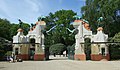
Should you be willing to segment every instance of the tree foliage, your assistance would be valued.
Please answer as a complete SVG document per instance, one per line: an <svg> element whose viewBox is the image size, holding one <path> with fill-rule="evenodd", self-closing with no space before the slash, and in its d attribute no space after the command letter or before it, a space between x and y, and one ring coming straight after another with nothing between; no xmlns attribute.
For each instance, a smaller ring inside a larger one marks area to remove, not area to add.
<svg viewBox="0 0 120 70"><path fill-rule="evenodd" d="M15 35L17 34L17 30L19 29L19 24L11 24L10 32L10 36L11 38ZM30 27L30 25L26 23L23 23L22 26L23 31L24 29L23 33L26 35L27 34Z"/></svg>
<svg viewBox="0 0 120 70"><path fill-rule="evenodd" d="M11 45L5 44L6 43L11 42L9 41L4 38L0 37L0 60L4 60L2 58L5 56L6 52L12 50L12 49Z"/></svg>
<svg viewBox="0 0 120 70"><path fill-rule="evenodd" d="M54 28L50 33L49 31L49 35L46 36L46 44L50 44L50 45L58 43L61 43L67 46L70 45L72 45L74 42L74 35L68 35L71 33L65 28L69 28L73 29L72 25L71 27L70 24L72 21L73 23L73 16L77 13L75 13L71 10L60 10L58 11L54 12L56 13L50 13L49 16L47 16L45 20L47 24L46 30L48 30L54 26L56 26L56 28Z"/></svg>
<svg viewBox="0 0 120 70"><path fill-rule="evenodd" d="M113 37L114 35L115 34L119 32L120 30L119 25L120 27L120 19L118 19L115 13L116 10L120 9L120 4L119 0L86 0L86 6L83 6L81 9L83 14L82 17L86 19L90 22L91 27L94 32L96 32L97 27L98 23L97 25L97 19L102 16L104 19L104 27L103 25L104 29L104 32L108 34L109 34L109 36Z"/></svg>
<svg viewBox="0 0 120 70"><path fill-rule="evenodd" d="M1 19L0 17L0 37L4 38L8 40L11 40L12 42L12 37L17 34L17 31L19 27L19 24L10 23L7 19ZM22 26L23 31L24 29L24 34L27 34L28 32L28 28L29 30L30 25L26 23L23 23Z"/></svg>
<svg viewBox="0 0 120 70"><path fill-rule="evenodd" d="M55 54L53 53L58 54L62 54L62 53L65 49L65 45L60 43L56 44L55 44L49 47L51 48L49 50L51 54Z"/></svg>
<svg viewBox="0 0 120 70"><path fill-rule="evenodd" d="M116 34L115 35L112 39L113 42L120 42L120 32Z"/></svg>
<svg viewBox="0 0 120 70"><path fill-rule="evenodd" d="M112 44L110 45L109 46L109 51L111 60L120 59L120 45L116 44Z"/></svg>
<svg viewBox="0 0 120 70"><path fill-rule="evenodd" d="M120 57L120 44L110 44L109 46L109 50L111 58L111 59L115 60L113 59L119 59ZM120 32L118 33L114 34L116 35L111 39L111 42L120 42Z"/></svg>
<svg viewBox="0 0 120 70"><path fill-rule="evenodd" d="M10 30L9 30L11 26L10 22L6 19L1 19L0 17L0 37L7 38L5 39L10 39Z"/></svg>
<svg viewBox="0 0 120 70"><path fill-rule="evenodd" d="M12 43L12 40L13 36L17 34L17 31L19 27L19 24L14 24L10 23L7 19L1 19L0 17L0 58L2 58L2 57L6 55L4 54L8 54L7 51L12 51L12 45L7 44L5 44L9 42L10 44L10 40ZM26 35L28 30L27 29L29 28L29 24L25 23L23 23L23 26L22 24L24 31L24 32ZM0 60L1 60L2 59L0 59Z"/></svg>

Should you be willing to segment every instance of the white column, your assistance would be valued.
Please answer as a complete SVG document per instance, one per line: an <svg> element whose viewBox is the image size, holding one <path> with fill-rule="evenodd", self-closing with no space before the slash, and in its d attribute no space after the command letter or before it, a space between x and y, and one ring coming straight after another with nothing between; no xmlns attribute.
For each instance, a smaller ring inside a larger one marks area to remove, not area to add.
<svg viewBox="0 0 120 70"><path fill-rule="evenodd" d="M78 49L79 47L79 42L80 44L79 39L79 37L77 33L75 36L76 41L75 45L75 49Z"/></svg>
<svg viewBox="0 0 120 70"><path fill-rule="evenodd" d="M15 45L14 45L12 53L15 53Z"/></svg>
<svg viewBox="0 0 120 70"><path fill-rule="evenodd" d="M99 53L102 54L102 49L100 45L98 45L99 49Z"/></svg>
<svg viewBox="0 0 120 70"><path fill-rule="evenodd" d="M83 31L82 22L80 22L80 25L78 27L79 33L78 33L80 37L83 37Z"/></svg>
<svg viewBox="0 0 120 70"><path fill-rule="evenodd" d="M42 49L44 49L44 45L45 47L44 42L44 34L42 32L41 43L42 41L41 45L42 43Z"/></svg>
<svg viewBox="0 0 120 70"><path fill-rule="evenodd" d="M21 54L21 46L22 48L21 44L18 48L18 54Z"/></svg>
<svg viewBox="0 0 120 70"><path fill-rule="evenodd" d="M105 55L108 54L108 48L109 47L105 46Z"/></svg>

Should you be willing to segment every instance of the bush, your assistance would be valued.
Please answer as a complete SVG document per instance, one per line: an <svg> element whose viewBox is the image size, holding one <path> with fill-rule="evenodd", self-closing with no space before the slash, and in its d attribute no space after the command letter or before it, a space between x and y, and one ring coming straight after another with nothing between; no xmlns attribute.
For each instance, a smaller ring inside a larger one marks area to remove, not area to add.
<svg viewBox="0 0 120 70"><path fill-rule="evenodd" d="M111 60L113 60L120 59L120 46L118 45L114 45L116 44L112 45L109 45L110 56Z"/></svg>
<svg viewBox="0 0 120 70"><path fill-rule="evenodd" d="M120 44L111 44L113 45L109 45L110 55L110 56L112 60L119 59L120 59ZM111 40L111 42L120 42L120 32L116 34L115 35Z"/></svg>
<svg viewBox="0 0 120 70"><path fill-rule="evenodd" d="M62 54L62 53L65 49L65 45L60 43L56 44L55 44L51 46L50 45L49 52L50 50L50 54Z"/></svg>

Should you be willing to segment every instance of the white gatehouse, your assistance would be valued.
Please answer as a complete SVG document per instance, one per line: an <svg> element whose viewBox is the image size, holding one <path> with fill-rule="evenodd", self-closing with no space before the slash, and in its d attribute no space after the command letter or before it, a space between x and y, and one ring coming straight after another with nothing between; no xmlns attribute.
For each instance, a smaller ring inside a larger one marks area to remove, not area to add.
<svg viewBox="0 0 120 70"><path fill-rule="evenodd" d="M77 60L86 60L86 57L84 44L80 44L80 43L84 43L85 38L90 38L91 42L107 42L108 37L109 36L103 33L103 28L102 27L98 27L97 32L97 34L95 35L93 35L91 30L90 29L88 22L83 20L84 19L76 19L72 24L77 31L78 29L78 32L75 36L76 41L75 44L75 53L74 58ZM104 59L109 60L110 59L108 50L108 46L107 46L104 44L92 44L91 47L91 53L90 57L91 55L91 60L100 60Z"/></svg>
<svg viewBox="0 0 120 70"><path fill-rule="evenodd" d="M18 32L16 36L13 36L13 44L14 42L13 47L13 52L16 56L17 54L17 57L22 59L25 60L44 60L45 59L44 46L44 34L42 33L42 29L43 31L46 25L46 23L44 21L40 20L37 22L36 22L35 26L32 27L26 36L23 34L23 30L24 31L22 28L20 28L17 30Z"/></svg>

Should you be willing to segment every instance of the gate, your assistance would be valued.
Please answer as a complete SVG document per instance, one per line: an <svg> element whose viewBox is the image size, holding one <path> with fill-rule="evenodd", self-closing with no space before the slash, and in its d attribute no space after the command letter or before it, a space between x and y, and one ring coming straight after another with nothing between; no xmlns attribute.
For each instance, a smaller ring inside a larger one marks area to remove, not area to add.
<svg viewBox="0 0 120 70"><path fill-rule="evenodd" d="M75 44L71 45L73 46L69 46L67 47L68 53L68 59L70 59L74 60L75 48Z"/></svg>
<svg viewBox="0 0 120 70"><path fill-rule="evenodd" d="M86 60L91 60L91 46L90 42L91 44L91 39L89 38L85 38L84 40L85 42L84 47L86 56Z"/></svg>

